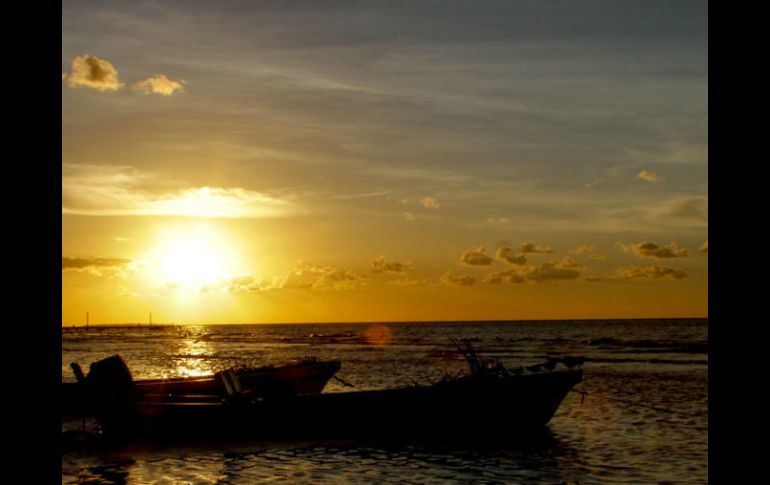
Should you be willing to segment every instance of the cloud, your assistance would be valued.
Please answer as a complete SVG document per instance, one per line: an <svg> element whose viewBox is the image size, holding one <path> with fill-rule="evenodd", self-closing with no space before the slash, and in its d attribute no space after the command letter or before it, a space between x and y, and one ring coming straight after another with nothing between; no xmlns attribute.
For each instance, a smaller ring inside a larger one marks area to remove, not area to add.
<svg viewBox="0 0 770 485"><path fill-rule="evenodd" d="M588 244L584 244L574 249L568 251L568 253L578 255L587 255L592 259L597 260L601 260L606 257L596 252L596 248L592 245Z"/></svg>
<svg viewBox="0 0 770 485"><path fill-rule="evenodd" d="M526 254L551 254L555 252L549 247L538 245L532 242L522 242L520 245L520 249L521 253Z"/></svg>
<svg viewBox="0 0 770 485"><path fill-rule="evenodd" d="M388 280L388 284L396 286L408 287L415 286L425 286L423 287L435 286L435 282L425 279L415 279L400 278L396 279Z"/></svg>
<svg viewBox="0 0 770 485"><path fill-rule="evenodd" d="M509 218L505 217L490 217L485 221L489 224L495 226L503 226L508 224L512 221Z"/></svg>
<svg viewBox="0 0 770 485"><path fill-rule="evenodd" d="M510 246L503 246L498 248L496 254L497 258L511 264L520 266L527 264L527 259L525 255L521 254L515 254Z"/></svg>
<svg viewBox="0 0 770 485"><path fill-rule="evenodd" d="M298 262L294 269L288 275L280 286L285 289L332 289L339 290L356 288L363 285L366 279L365 277L351 271L338 269L331 266L314 264L305 262Z"/></svg>
<svg viewBox="0 0 770 485"><path fill-rule="evenodd" d="M403 274L405 271L414 267L414 263L410 262L387 262L384 256L378 256L371 261L372 270L371 271L375 273L392 273Z"/></svg>
<svg viewBox="0 0 770 485"><path fill-rule="evenodd" d="M584 267L584 265L576 261L570 257L569 256L565 256L557 265L561 268L579 268Z"/></svg>
<svg viewBox="0 0 770 485"><path fill-rule="evenodd" d="M272 288L272 286L264 283L252 275L242 275L228 279L225 283L226 290L231 293L255 293L264 291Z"/></svg>
<svg viewBox="0 0 770 485"><path fill-rule="evenodd" d="M579 271L572 269L564 268L555 263L544 263L544 264L528 272L526 276L529 280L537 282L542 282L562 280L573 280L578 278L582 275Z"/></svg>
<svg viewBox="0 0 770 485"><path fill-rule="evenodd" d="M262 193L239 187L178 187L179 182L166 179L153 173L141 172L131 167L69 164L63 166L62 183L62 214L101 216L175 216L223 218L256 218L283 215L293 210L292 204Z"/></svg>
<svg viewBox="0 0 770 485"><path fill-rule="evenodd" d="M447 286L471 286L475 284L477 280L474 276L468 275L460 275L448 272L441 277L441 283Z"/></svg>
<svg viewBox="0 0 770 485"><path fill-rule="evenodd" d="M653 218L667 220L675 219L677 224L688 223L693 223L706 224L708 220L708 197L702 196L681 196L663 202L657 205L652 208L650 214Z"/></svg>
<svg viewBox="0 0 770 485"><path fill-rule="evenodd" d="M665 267L651 266L629 266L618 268L614 273L614 277L618 279L659 279L664 277L678 280L686 278L686 272L683 270Z"/></svg>
<svg viewBox="0 0 770 485"><path fill-rule="evenodd" d="M403 217L405 221L410 222L415 221L416 219L416 217L411 213L407 211L403 213Z"/></svg>
<svg viewBox="0 0 770 485"><path fill-rule="evenodd" d="M655 182L661 179L660 178L660 177L651 171L647 170L643 170L638 174L638 178L650 182Z"/></svg>
<svg viewBox="0 0 770 485"><path fill-rule="evenodd" d="M584 244L576 248L568 251L568 253L579 255L589 254L595 250L595 246L588 244Z"/></svg>
<svg viewBox="0 0 770 485"><path fill-rule="evenodd" d="M66 257L62 256L62 271L69 271L88 272L95 275L112 278L124 276L133 269L132 260L124 258L83 257Z"/></svg>
<svg viewBox="0 0 770 485"><path fill-rule="evenodd" d="M623 245L624 250L635 254L640 257L653 258L666 258L687 257L689 254L687 250L678 246L674 241L665 246L660 246L653 242L640 242L642 243L627 245Z"/></svg>
<svg viewBox="0 0 770 485"><path fill-rule="evenodd" d="M124 84L118 80L118 72L110 62L87 54L86 55L78 56L73 59L70 73L62 76L62 79L67 81L69 87L85 87L95 89L101 91L115 91L121 88Z"/></svg>
<svg viewBox="0 0 770 485"><path fill-rule="evenodd" d="M136 292L132 291L126 287L122 285L119 285L116 289L116 293L120 296L138 297L140 294Z"/></svg>
<svg viewBox="0 0 770 485"><path fill-rule="evenodd" d="M486 276L483 281L486 284L492 285L509 284L517 284L524 283L528 280L521 274L513 269L509 271L499 272L492 273Z"/></svg>
<svg viewBox="0 0 770 485"><path fill-rule="evenodd" d="M162 74L150 77L143 80L135 82L132 86L135 90L141 91L147 94L160 94L165 96L169 96L179 92L183 92L186 82L182 80L174 80L167 78L165 75Z"/></svg>
<svg viewBox="0 0 770 485"><path fill-rule="evenodd" d="M482 246L474 246L469 249L461 256L460 260L463 264L473 266L485 266L489 265L493 262L492 258L485 254L485 248Z"/></svg>
<svg viewBox="0 0 770 485"><path fill-rule="evenodd" d="M439 201L432 197L426 196L427 197L423 197L420 201L420 204L427 208L431 208L436 209L440 208L440 204Z"/></svg>
<svg viewBox="0 0 770 485"><path fill-rule="evenodd" d="M707 253L708 251L708 240L707 240L699 247L699 251L702 252Z"/></svg>

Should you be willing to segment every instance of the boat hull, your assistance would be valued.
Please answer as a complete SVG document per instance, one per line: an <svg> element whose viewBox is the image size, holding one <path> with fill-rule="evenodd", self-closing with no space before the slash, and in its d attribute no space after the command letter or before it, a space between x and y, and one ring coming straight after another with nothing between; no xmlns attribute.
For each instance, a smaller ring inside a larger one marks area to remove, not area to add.
<svg viewBox="0 0 770 485"><path fill-rule="evenodd" d="M247 437L253 439L314 439L392 437L427 435L434 437L498 433L518 435L541 429L548 423L571 388L582 380L582 370L568 370L513 377L503 380L464 379L432 385L389 390L349 392L224 402L136 402L131 410L125 409L122 417L111 422L118 426L110 430L110 422L106 423L105 432L128 433L135 437L140 435L163 440L185 440Z"/></svg>

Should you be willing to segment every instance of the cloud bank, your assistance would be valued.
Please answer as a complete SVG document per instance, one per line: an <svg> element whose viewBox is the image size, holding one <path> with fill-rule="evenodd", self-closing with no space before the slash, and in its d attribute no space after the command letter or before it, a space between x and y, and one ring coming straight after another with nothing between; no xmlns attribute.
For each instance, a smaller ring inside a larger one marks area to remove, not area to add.
<svg viewBox="0 0 770 485"><path fill-rule="evenodd" d="M123 277L131 270L132 260L124 258L85 257L84 257L62 257L62 271L70 271L87 272L97 276L110 277Z"/></svg>
<svg viewBox="0 0 770 485"><path fill-rule="evenodd" d="M403 274L409 269L413 268L414 264L411 262L387 262L384 256L378 256L371 261L372 272L377 273L390 273Z"/></svg>
<svg viewBox="0 0 770 485"><path fill-rule="evenodd" d="M618 268L614 273L614 277L618 279L652 279L669 278L679 280L686 278L686 272L683 270L665 267L651 266L628 266L626 267Z"/></svg>
<svg viewBox="0 0 770 485"><path fill-rule="evenodd" d="M637 244L625 245L623 247L626 252L630 252L640 257L649 258L668 258L687 257L689 254L687 250L678 246L674 241L665 246L660 246L653 242L642 242Z"/></svg>
<svg viewBox="0 0 770 485"><path fill-rule="evenodd" d="M142 172L126 166L69 165L63 165L62 186L62 214L69 214L99 216L175 216L221 218L257 218L283 215L295 209L290 203L262 193L239 187L173 187L179 183L151 173Z"/></svg>

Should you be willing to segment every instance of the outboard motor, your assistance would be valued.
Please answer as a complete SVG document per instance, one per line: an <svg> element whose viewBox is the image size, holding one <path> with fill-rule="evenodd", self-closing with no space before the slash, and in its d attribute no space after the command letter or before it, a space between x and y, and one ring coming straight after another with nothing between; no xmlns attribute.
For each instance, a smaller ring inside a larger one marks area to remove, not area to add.
<svg viewBox="0 0 770 485"><path fill-rule="evenodd" d="M88 374L85 379L86 388L89 395L96 405L97 415L105 434L112 436L126 436L133 428L133 421L135 410L134 381L127 365L119 355L115 355L102 360L92 363Z"/></svg>
<svg viewBox="0 0 770 485"><path fill-rule="evenodd" d="M133 379L128 367L119 355L115 355L105 359L92 363L88 374L86 378L87 384L91 392L96 396L107 398L120 396L133 393L134 389Z"/></svg>

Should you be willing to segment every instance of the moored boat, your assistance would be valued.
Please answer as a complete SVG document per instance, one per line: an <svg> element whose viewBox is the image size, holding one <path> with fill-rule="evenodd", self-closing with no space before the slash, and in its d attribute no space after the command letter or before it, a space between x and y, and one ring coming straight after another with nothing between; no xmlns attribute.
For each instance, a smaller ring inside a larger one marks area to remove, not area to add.
<svg viewBox="0 0 770 485"><path fill-rule="evenodd" d="M194 399L157 400L115 399L104 402L98 417L105 435L121 439L147 438L153 441L178 440L188 441L238 438L265 440L360 438L419 436L458 438L478 433L483 436L502 433L511 437L524 435L543 428L553 416L568 392L582 380L582 358L549 359L546 364L519 368L509 372L495 359L479 360L472 350L464 353L470 364L471 374L454 377L446 377L437 383L392 389L312 394L279 394L264 396L243 389L236 374L230 370L220 376L227 385L228 397L198 396Z"/></svg>
<svg viewBox="0 0 770 485"><path fill-rule="evenodd" d="M255 397L319 394L340 367L340 361L324 361L312 358L279 366L247 367L230 369L208 376L159 379L133 380L130 371L121 357L116 355L91 364L89 374L84 376L78 364L72 363L73 370L78 378L78 383L61 383L62 416L72 416L92 414L99 405L98 401L106 396L127 395L134 401L153 402L181 401L194 399L215 400L227 395L226 380L223 376L237 375L240 392L247 392Z"/></svg>
<svg viewBox="0 0 770 485"><path fill-rule="evenodd" d="M327 393L312 395L253 399L245 394L222 401L139 402L108 421L105 431L158 440L200 440L241 438L258 439L315 439L429 436L433 438L465 436L477 433L483 435L502 433L511 436L521 435L540 429L548 423L569 391L582 380L582 369L566 369L496 378L469 376L449 380L432 385L380 390Z"/></svg>

